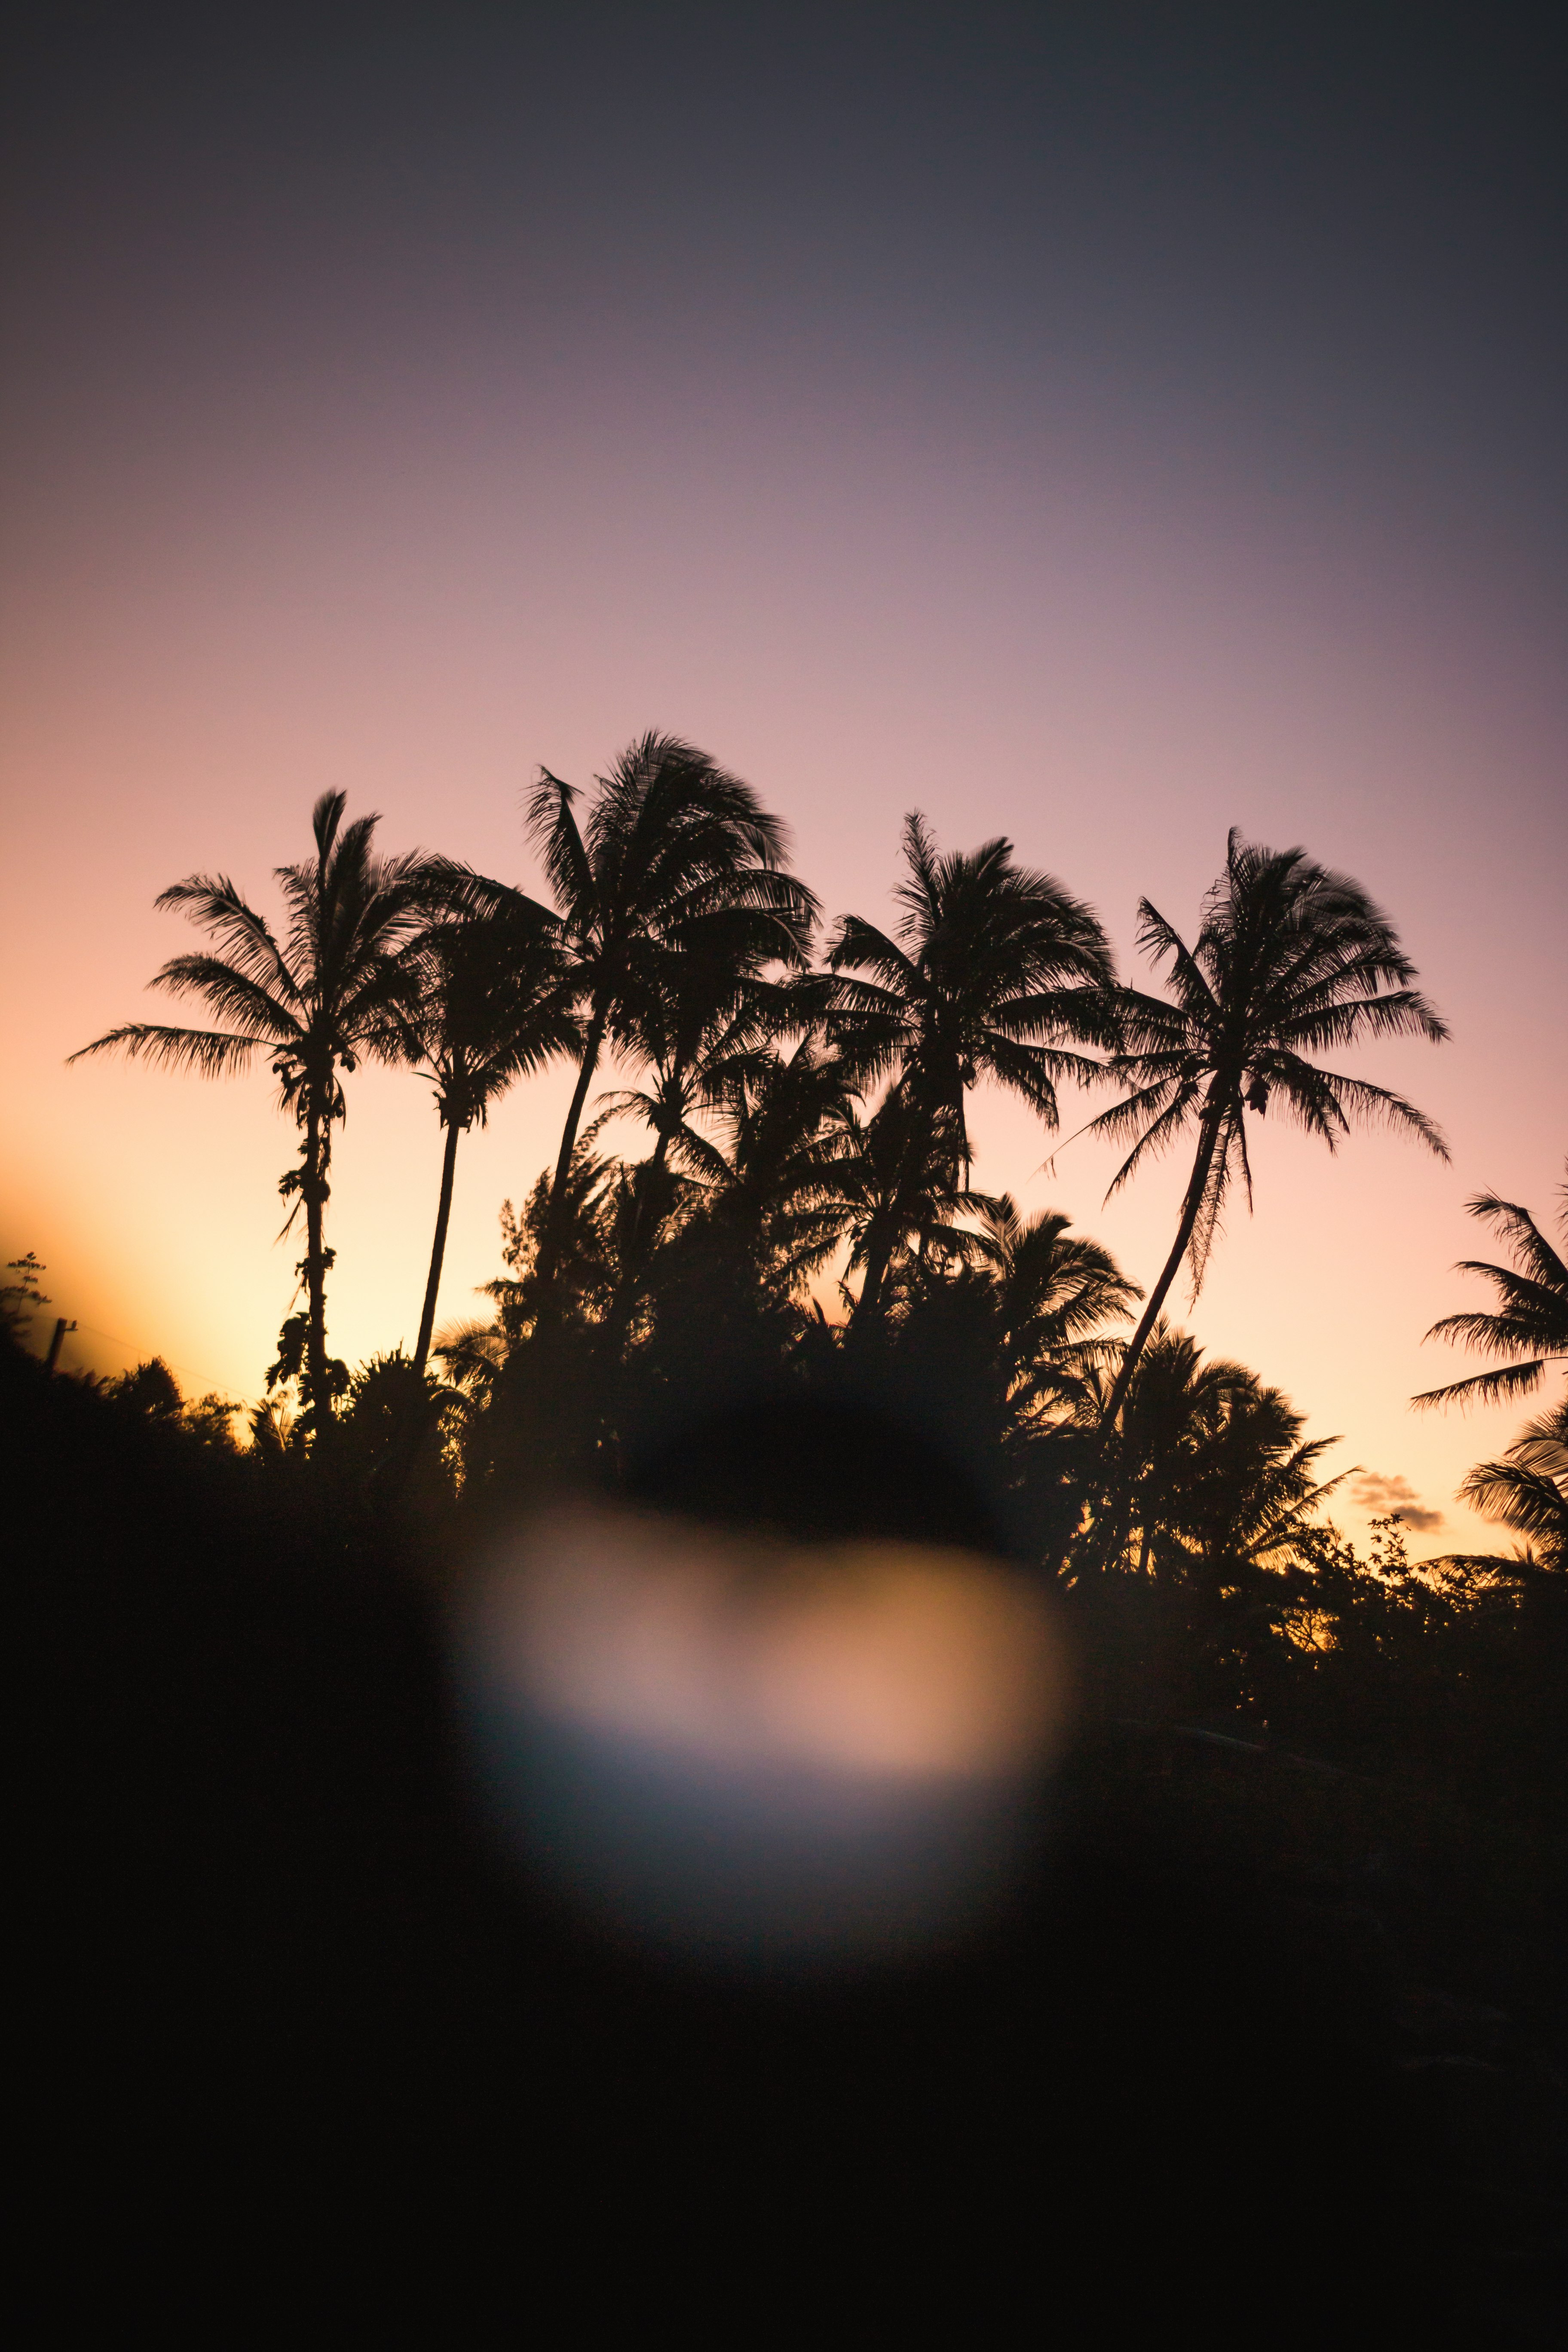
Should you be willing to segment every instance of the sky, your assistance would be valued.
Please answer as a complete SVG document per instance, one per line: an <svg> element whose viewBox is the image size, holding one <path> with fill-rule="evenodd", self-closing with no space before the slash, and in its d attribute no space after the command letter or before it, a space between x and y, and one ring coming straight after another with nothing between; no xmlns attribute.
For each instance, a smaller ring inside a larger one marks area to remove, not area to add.
<svg viewBox="0 0 1568 2352"><path fill-rule="evenodd" d="M1467 1367L1420 1339L1436 1316L1483 1302L1452 1262L1495 1253L1463 1205L1485 1186L1552 1215L1568 1140L1563 1032L1568 673L1564 81L1546 10L1484 7L481 6L254 12L50 7L20 37L8 73L0 431L0 722L6 888L0 950L0 1242L42 1257L70 1365L111 1372L158 1350L188 1390L256 1396L295 1284L276 1185L295 1150L264 1072L221 1085L68 1054L119 1022L164 1016L143 984L188 936L154 897L191 870L223 871L273 912L272 869L306 853L313 799L341 787L393 850L424 845L535 887L520 808L539 763L584 783L647 727L682 733L752 782L793 826L795 861L827 911L889 918L901 817L918 807L952 848L1001 835L1099 908L1129 973L1141 896L1190 936L1231 827L1352 873L1389 909L1454 1037L1368 1049L1353 1068L1413 1097L1448 1133L1447 1165L1387 1135L1356 1135L1336 1154L1265 1123L1253 1214L1237 1203L1188 1324L1289 1391L1350 1480L1334 1513L1358 1537L1380 1499L1408 1502L1421 1553L1496 1540L1453 1499L1467 1465L1507 1444L1518 1409L1416 1416L1408 1396ZM331 1344L352 1363L414 1336L434 1215L441 1139L417 1077L358 1073L333 1171ZM1168 1248L1184 1171L1173 1159L1103 1205L1114 1160L1075 1129L1099 1105L1068 1098L1055 1139L1018 1104L980 1097L978 1184L1068 1212L1147 1285ZM552 1158L570 1080L559 1071L514 1092L462 1149L440 1314L463 1318L499 1264L498 1209Z"/></svg>

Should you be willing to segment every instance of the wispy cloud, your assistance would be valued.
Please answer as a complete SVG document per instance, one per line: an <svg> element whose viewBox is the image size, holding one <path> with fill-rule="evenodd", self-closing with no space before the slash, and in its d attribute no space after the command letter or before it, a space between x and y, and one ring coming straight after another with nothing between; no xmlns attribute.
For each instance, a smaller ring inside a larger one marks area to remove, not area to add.
<svg viewBox="0 0 1568 2352"><path fill-rule="evenodd" d="M1423 1507L1418 1493L1404 1476L1368 1472L1359 1475L1351 1490L1352 1502L1378 1517L1396 1513L1412 1533L1432 1533L1446 1523L1442 1510Z"/></svg>

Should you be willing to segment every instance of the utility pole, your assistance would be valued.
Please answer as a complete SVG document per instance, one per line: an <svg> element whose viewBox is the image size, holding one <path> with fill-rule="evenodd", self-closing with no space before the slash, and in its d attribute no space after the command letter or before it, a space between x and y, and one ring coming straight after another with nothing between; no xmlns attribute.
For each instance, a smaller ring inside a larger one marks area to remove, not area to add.
<svg viewBox="0 0 1568 2352"><path fill-rule="evenodd" d="M77 1328L76 1321L62 1318L57 1319L46 1359L46 1370L52 1375L56 1370L63 1339L67 1333Z"/></svg>

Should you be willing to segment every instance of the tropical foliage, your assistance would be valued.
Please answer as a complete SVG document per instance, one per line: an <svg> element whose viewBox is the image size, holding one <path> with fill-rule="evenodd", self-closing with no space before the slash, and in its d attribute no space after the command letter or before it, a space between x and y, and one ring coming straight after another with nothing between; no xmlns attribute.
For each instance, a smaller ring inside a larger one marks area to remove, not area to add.
<svg viewBox="0 0 1568 2352"><path fill-rule="evenodd" d="M1313 862L1300 848L1279 853L1248 843L1232 829L1224 871L1210 890L1192 948L1147 898L1140 902L1139 945L1154 961L1169 966L1167 997L1125 990L1119 999L1125 1044L1109 1060L1107 1075L1131 1090L1092 1123L1092 1130L1134 1143L1110 1189L1117 1192L1145 1162L1190 1132L1196 1139L1172 1250L1153 1286L1105 1409L1109 1422L1121 1411L1133 1370L1184 1259L1190 1262L1194 1297L1236 1182L1252 1198L1246 1114L1262 1118L1269 1108L1334 1149L1354 1124L1382 1124L1410 1134L1444 1159L1447 1150L1435 1124L1403 1097L1369 1081L1322 1068L1314 1055L1367 1039L1413 1034L1440 1042L1447 1029L1414 982L1415 972L1391 924L1358 884Z"/></svg>
<svg viewBox="0 0 1568 2352"><path fill-rule="evenodd" d="M1445 1317L1426 1336L1467 1344L1494 1360L1494 1369L1417 1395L1417 1406L1489 1402L1531 1393L1539 1389L1553 1364L1568 1369L1568 1265L1524 1207L1487 1192L1467 1202L1468 1213L1490 1224L1511 1247L1513 1263L1510 1267L1485 1261L1462 1261L1455 1271L1474 1275L1491 1284L1499 1298L1496 1311L1472 1310ZM1568 1244L1568 1186L1561 1188L1560 1227Z"/></svg>
<svg viewBox="0 0 1568 2352"><path fill-rule="evenodd" d="M109 1381L58 1375L35 1328L45 1267L12 1261L0 1340L21 1591L47 1587L68 1633L57 1683L96 1738L98 1812L140 1815L156 1888L171 1808L195 1825L194 1907L205 1914L216 1820L239 1845L244 1975L255 1979L255 1851L285 1853L291 1885L306 1804L379 1949L407 1929L441 1986L499 1986L510 2015L519 1977L492 1938L498 1912L541 1909L495 1875L460 1815L437 1665L447 1579L562 1488L957 1544L998 1540L1051 1591L1079 1735L1060 1762L1050 1805L1051 1900L1030 1908L1041 1934L1102 1916L1097 1970L1144 1924L1158 1976L1186 1948L1167 2038L1194 2016L1192 1986L1216 1978L1249 2053L1244 2099L1270 2098L1284 2034L1259 2035L1233 1923L1266 1895L1269 1952L1387 2100L1439 2084L1484 2092L1489 2185L1503 2070L1415 2052L1449 1983L1561 2020L1568 1423L1560 1399L1465 1481L1466 1500L1499 1529L1499 1549L1430 1560L1394 1515L1352 1544L1324 1471L1332 1440L1260 1374L1173 1328L1168 1295L1184 1262L1195 1286L1237 1185L1249 1191L1249 1126L1268 1109L1333 1147L1359 1120L1443 1141L1413 1104L1337 1065L1340 1048L1443 1029L1388 921L1353 881L1233 835L1191 947L1146 900L1141 943L1164 971L1164 993L1122 984L1096 915L998 838L970 854L905 825L897 917L843 917L817 948L815 902L758 794L689 745L648 736L584 795L546 774L529 806L545 882L522 889L445 860L373 855L374 820L317 808L313 859L284 869L278 932L223 877L193 877L165 902L195 915L211 951L174 958L159 984L196 1000L214 1025L130 1024L95 1042L208 1075L267 1055L301 1142L284 1195L304 1211L304 1312L290 1314L245 1445L216 1396L190 1400L155 1358ZM367 1058L429 1087L443 1143L428 1266L421 1242L397 1277L413 1349L397 1345L350 1370L327 1354L325 1229L331 1141ZM1060 1209L982 1189L974 1090L999 1088L1052 1150L1068 1088L1116 1087L1097 1126L1128 1146L1118 1184L1180 1140L1192 1152L1173 1245L1162 1267L1124 1266ZM1538 1392L1565 1360L1563 1258L1524 1209L1486 1193L1493 1313L1449 1316L1436 1335L1476 1346L1482 1368L1423 1402ZM460 1137L552 1066L572 1093L558 1152L519 1169L482 1313L437 1328ZM593 2032L625 1955L586 1970ZM187 1750L170 1744L167 1692L200 1726ZM674 1980L681 2068L701 2053ZM978 1973L992 1993L1006 1948L987 1933Z"/></svg>
<svg viewBox="0 0 1568 2352"><path fill-rule="evenodd" d="M490 1105L516 1080L540 1068L553 1055L570 1051L581 1041L572 985L553 922L525 899L487 890L484 911L441 910L421 936L415 959L417 986L406 1009L398 1008L395 1027L401 1057L428 1078L445 1139L436 1230L413 1362L421 1374L428 1356L452 1202L458 1140L470 1126L486 1124Z"/></svg>
<svg viewBox="0 0 1568 2352"><path fill-rule="evenodd" d="M1529 1422L1501 1460L1476 1465L1464 1480L1460 1493L1483 1517L1497 1521L1526 1538L1531 1553L1543 1566L1568 1570L1568 1401Z"/></svg>
<svg viewBox="0 0 1568 2352"><path fill-rule="evenodd" d="M652 1035L660 1040L649 1057L662 1066L665 1093L679 1100L685 1070L714 1019L722 1019L770 963L795 969L805 963L816 909L811 892L783 869L785 830L748 785L682 740L649 733L630 747L599 784L584 823L578 823L579 790L545 771L529 804L528 827L556 898L559 934L583 1013L578 1075L558 1154L541 1262L541 1278L549 1289L567 1214L566 1186L587 1095L605 1044L646 1049Z"/></svg>
<svg viewBox="0 0 1568 2352"><path fill-rule="evenodd" d="M860 1083L892 1074L913 1115L939 1129L955 1170L967 1173L971 1154L964 1108L966 1095L984 1076L1022 1096L1049 1129L1058 1125L1058 1082L1093 1078L1099 1068L1076 1049L1085 1043L1105 1047L1116 1034L1114 975L1109 946L1098 917L1052 877L1016 866L1011 843L994 838L973 855L941 854L922 816L911 813L903 830L906 877L894 892L901 913L891 935L856 914L841 919L828 951L832 1033L849 1070Z"/></svg>
<svg viewBox="0 0 1568 2352"><path fill-rule="evenodd" d="M284 1323L274 1377L299 1377L310 1427L320 1430L348 1382L347 1370L326 1354L326 1276L335 1256L324 1240L333 1128L347 1115L342 1078L366 1058L395 1059L401 1046L401 1024L416 1003L418 977L413 949L432 890L433 865L416 854L385 859L374 853L374 814L343 824L345 794L331 792L312 810L315 856L276 872L289 918L280 940L226 876L194 875L163 891L157 904L183 911L215 940L216 950L176 955L154 977L153 986L205 1003L225 1025L208 1029L136 1022L112 1029L70 1059L112 1051L215 1077L249 1067L258 1053L268 1057L282 1104L301 1132L299 1164L284 1175L279 1190L306 1217L306 1247L299 1270L308 1296L305 1313Z"/></svg>
<svg viewBox="0 0 1568 2352"><path fill-rule="evenodd" d="M1096 913L997 837L973 852L944 852L921 815L906 820L893 926L842 916L814 967L816 899L787 866L785 829L752 788L687 742L647 734L585 794L544 771L526 811L548 898L437 857L374 855L374 816L347 823L341 793L317 803L314 857L279 871L287 922L278 934L224 877L195 876L163 895L213 937L213 950L174 958L155 984L205 1003L219 1026L123 1025L91 1045L217 1076L266 1054L302 1141L282 1192L305 1214L304 1310L285 1321L267 1401L250 1414L250 1454L260 1466L362 1477L383 1497L578 1475L613 1477L641 1427L747 1384L879 1386L983 1454L1025 1548L1072 1588L1109 1580L1162 1594L1190 1646L1243 1681L1242 1654L1315 1654L1347 1556L1323 1515L1333 1487L1299 1409L1245 1366L1207 1356L1163 1311L1184 1260L1196 1289L1234 1188L1251 1192L1247 1123L1272 1109L1334 1148L1355 1123L1384 1121L1443 1153L1436 1128L1404 1097L1321 1063L1322 1053L1382 1037L1445 1035L1388 919L1347 877L1232 835L1192 946L1144 899L1139 944L1166 973L1163 996L1123 985ZM345 1078L366 1057L410 1067L429 1084L444 1140L434 1238L415 1340L351 1374L327 1354L325 1218L333 1129L346 1113ZM969 1097L982 1083L1012 1091L1052 1134L1063 1085L1121 1090L1090 1127L1132 1142L1112 1190L1183 1136L1194 1146L1173 1246L1148 1292L1065 1216L975 1189ZM458 1140L510 1088L563 1057L576 1070L558 1155L502 1221L501 1270L486 1286L489 1316L436 1329ZM1568 1269L1525 1210L1488 1193L1469 1205L1510 1242L1513 1265L1471 1265L1500 1294L1497 1312L1447 1317L1435 1334L1479 1346L1492 1367L1418 1402L1524 1393L1568 1355ZM1564 1441L1559 1411L1469 1475L1466 1498L1525 1540L1525 1568L1563 1565ZM118 1409L227 1442L233 1407L187 1404L156 1363L118 1384ZM640 1159L604 1149L609 1121L649 1139ZM1525 1571L1501 1557L1462 1571L1489 1588ZM14 1304L23 1313L37 1290L29 1259Z"/></svg>

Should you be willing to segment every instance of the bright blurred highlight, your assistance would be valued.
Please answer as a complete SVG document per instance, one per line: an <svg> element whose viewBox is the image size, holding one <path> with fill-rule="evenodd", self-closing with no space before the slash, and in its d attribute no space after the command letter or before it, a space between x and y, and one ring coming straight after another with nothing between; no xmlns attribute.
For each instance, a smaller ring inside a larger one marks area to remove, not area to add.
<svg viewBox="0 0 1568 2352"><path fill-rule="evenodd" d="M487 1805L529 1867L565 1885L588 1909L658 1945L698 1958L790 1964L899 1955L960 1930L1006 1894L1026 1847L1031 1793L1060 1739L1068 1710L1065 1655L1042 1597L1001 1566L962 1551L882 1541L800 1545L579 1505L542 1515L479 1578L461 1624L459 1652L472 1742Z"/></svg>

